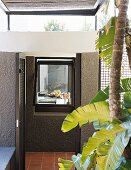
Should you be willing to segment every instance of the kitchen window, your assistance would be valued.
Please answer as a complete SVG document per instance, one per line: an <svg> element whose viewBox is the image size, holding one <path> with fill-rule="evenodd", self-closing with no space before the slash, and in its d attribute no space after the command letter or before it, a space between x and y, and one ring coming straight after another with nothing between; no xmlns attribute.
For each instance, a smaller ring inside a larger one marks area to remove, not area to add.
<svg viewBox="0 0 131 170"><path fill-rule="evenodd" d="M36 67L35 76L35 108L36 112L53 111L62 112L66 112L71 111L75 108L76 104L76 101L75 103L77 97L75 92L78 85L79 87L80 85L81 84L77 82L79 81L80 83L80 78L78 81L79 75L80 77L80 70L78 68L77 72L79 70L79 74L77 79L76 72L76 71L78 64L80 68L80 60L79 60L76 65L76 61L78 61L78 57L74 58L45 58L37 57L35 63L35 69ZM79 95L81 94L76 94Z"/></svg>

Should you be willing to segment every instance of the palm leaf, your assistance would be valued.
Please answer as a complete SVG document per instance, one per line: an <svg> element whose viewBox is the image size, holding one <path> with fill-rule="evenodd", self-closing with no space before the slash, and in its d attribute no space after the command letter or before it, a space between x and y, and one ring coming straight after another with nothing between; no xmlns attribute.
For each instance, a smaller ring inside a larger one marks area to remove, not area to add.
<svg viewBox="0 0 131 170"><path fill-rule="evenodd" d="M82 155L81 154L77 154L77 156L75 155L72 156L72 159L76 169L79 170L87 170L85 169L81 166L80 160Z"/></svg>
<svg viewBox="0 0 131 170"><path fill-rule="evenodd" d="M100 53L100 57L105 61L108 66L112 65L111 64L111 62L113 47L114 41L115 29L116 17L112 17L110 20L102 30L101 33L96 41L96 49L99 49Z"/></svg>
<svg viewBox="0 0 131 170"><path fill-rule="evenodd" d="M125 108L130 109L131 109L131 91L127 92L124 94L124 104Z"/></svg>
<svg viewBox="0 0 131 170"><path fill-rule="evenodd" d="M116 170L129 170L129 169L131 166L131 160L124 159Z"/></svg>
<svg viewBox="0 0 131 170"><path fill-rule="evenodd" d="M131 78L126 78L121 80L121 85L120 83L121 87L121 92L126 92L131 91Z"/></svg>
<svg viewBox="0 0 131 170"><path fill-rule="evenodd" d="M94 169L96 165L96 160L95 162L96 158L96 152L94 152L88 156L84 163L85 164L81 164L81 159L82 155L81 154L77 154L77 156L73 155L72 158L73 161L76 169L79 170L91 170L93 168Z"/></svg>
<svg viewBox="0 0 131 170"><path fill-rule="evenodd" d="M87 158L93 151L97 149L98 146L99 148L99 145L103 143L109 141L107 140L112 140L117 133L125 131L127 129L120 127L122 126L116 125L115 126L115 127L110 130L105 129L101 129L101 130L96 132L92 137L90 137L88 141L84 146L82 153L82 157L81 160L83 164Z"/></svg>
<svg viewBox="0 0 131 170"><path fill-rule="evenodd" d="M102 101L104 101L108 99L109 97L109 86L107 86L104 90L100 90L97 94L90 102L91 103ZM131 91L131 78L124 78L126 79L121 79L120 85L121 89L121 93L122 93L125 92L123 93Z"/></svg>
<svg viewBox="0 0 131 170"><path fill-rule="evenodd" d="M104 101L108 99L109 97L109 86L107 86L104 90L100 90L97 94L90 102L91 103L99 102L100 101Z"/></svg>
<svg viewBox="0 0 131 170"><path fill-rule="evenodd" d="M59 158L58 160L59 164L58 162L59 168L59 170L71 170L71 168L72 168L74 164L73 161L67 160L66 160Z"/></svg>
<svg viewBox="0 0 131 170"><path fill-rule="evenodd" d="M109 149L107 155L101 156L97 158L98 169L101 170L115 170L117 166L118 162L121 157L123 152L129 141L129 139L128 137L128 141L125 142L124 140L125 136L125 132L124 132L122 133L121 133L116 136L114 141L113 141L112 145Z"/></svg>
<svg viewBox="0 0 131 170"><path fill-rule="evenodd" d="M61 130L64 132L70 131L70 130L74 128L78 125L81 127L83 125L89 122L90 123L97 120L104 122L106 121L110 121L111 119L110 120L109 108L108 103L104 101L100 102L97 102L93 104L89 104L85 106L81 107L78 108L71 113L67 115L67 117L65 118L63 123L62 126Z"/></svg>

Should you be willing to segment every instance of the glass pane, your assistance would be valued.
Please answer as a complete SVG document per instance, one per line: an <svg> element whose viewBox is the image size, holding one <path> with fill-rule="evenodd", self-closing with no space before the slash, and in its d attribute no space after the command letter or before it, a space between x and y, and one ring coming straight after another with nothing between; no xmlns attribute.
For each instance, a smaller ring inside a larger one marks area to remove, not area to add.
<svg viewBox="0 0 131 170"><path fill-rule="evenodd" d="M38 77L38 82L37 103L40 104L65 104L63 105L71 104L71 78L69 75L69 73L71 70L69 65L41 65L39 66Z"/></svg>
<svg viewBox="0 0 131 170"><path fill-rule="evenodd" d="M11 31L38 31L42 32L47 31L91 31L95 30L95 16L61 16L56 15L52 16L48 15L11 15L10 18L10 27Z"/></svg>
<svg viewBox="0 0 131 170"><path fill-rule="evenodd" d="M116 13L115 8L114 1L110 1L109 4L108 8L106 11L106 6L108 5L104 4L108 2L105 2L99 10L98 9L97 16L97 30L98 30L104 27L108 21L109 21L111 17L115 16Z"/></svg>
<svg viewBox="0 0 131 170"><path fill-rule="evenodd" d="M7 16L5 12L1 9L1 6L0 9L0 31L7 31Z"/></svg>

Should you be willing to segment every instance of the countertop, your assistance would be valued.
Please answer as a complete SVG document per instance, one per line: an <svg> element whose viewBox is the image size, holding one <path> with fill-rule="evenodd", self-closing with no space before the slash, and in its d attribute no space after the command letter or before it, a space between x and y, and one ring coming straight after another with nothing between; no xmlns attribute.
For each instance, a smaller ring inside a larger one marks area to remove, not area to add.
<svg viewBox="0 0 131 170"><path fill-rule="evenodd" d="M5 170L9 162L12 157L14 152L15 152L15 147L0 147L0 170Z"/></svg>

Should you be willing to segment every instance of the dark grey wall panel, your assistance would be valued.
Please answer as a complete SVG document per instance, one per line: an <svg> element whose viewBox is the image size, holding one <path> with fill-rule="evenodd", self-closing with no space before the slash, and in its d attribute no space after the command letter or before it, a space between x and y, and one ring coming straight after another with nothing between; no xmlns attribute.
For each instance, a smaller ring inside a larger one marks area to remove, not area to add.
<svg viewBox="0 0 131 170"><path fill-rule="evenodd" d="M16 78L16 53L6 53L0 52L0 146L15 146L15 96Z"/></svg>
<svg viewBox="0 0 131 170"><path fill-rule="evenodd" d="M58 116L58 113L52 113L54 114L49 116L50 113L41 113L36 115L34 111L33 103L34 79L34 58L32 57L27 57L27 64L26 62L27 70L27 103L26 124L26 151L73 151L77 150L75 144L78 139L77 133L75 128L74 131L67 133L62 133L60 129L63 121L64 120L64 116ZM98 79L99 63L98 54L96 53L84 53L81 57L81 104L83 105L87 104L90 100L96 93L98 90ZM87 141L88 136L91 136L94 130L92 126L91 125L87 125L82 127L81 132L81 142L82 146L85 141Z"/></svg>
<svg viewBox="0 0 131 170"><path fill-rule="evenodd" d="M99 60L98 53L94 53L96 52L92 53L83 53L81 57L81 104L84 105L88 104L91 99L95 96L98 90L99 74ZM81 128L81 146L83 146L83 143L86 142L89 137L93 134L94 130L93 126L91 124L87 124Z"/></svg>
<svg viewBox="0 0 131 170"><path fill-rule="evenodd" d="M41 115L35 114L33 105L34 79L34 58L32 57L27 57L26 63L27 73L27 99L26 118L26 143L25 141L26 147L26 151L73 151L77 150L75 145L77 137L76 136L76 129L70 132L65 134L61 132L61 126L65 116L63 114L59 117L60 113L53 113L53 115L46 115L46 113L41 113Z"/></svg>

